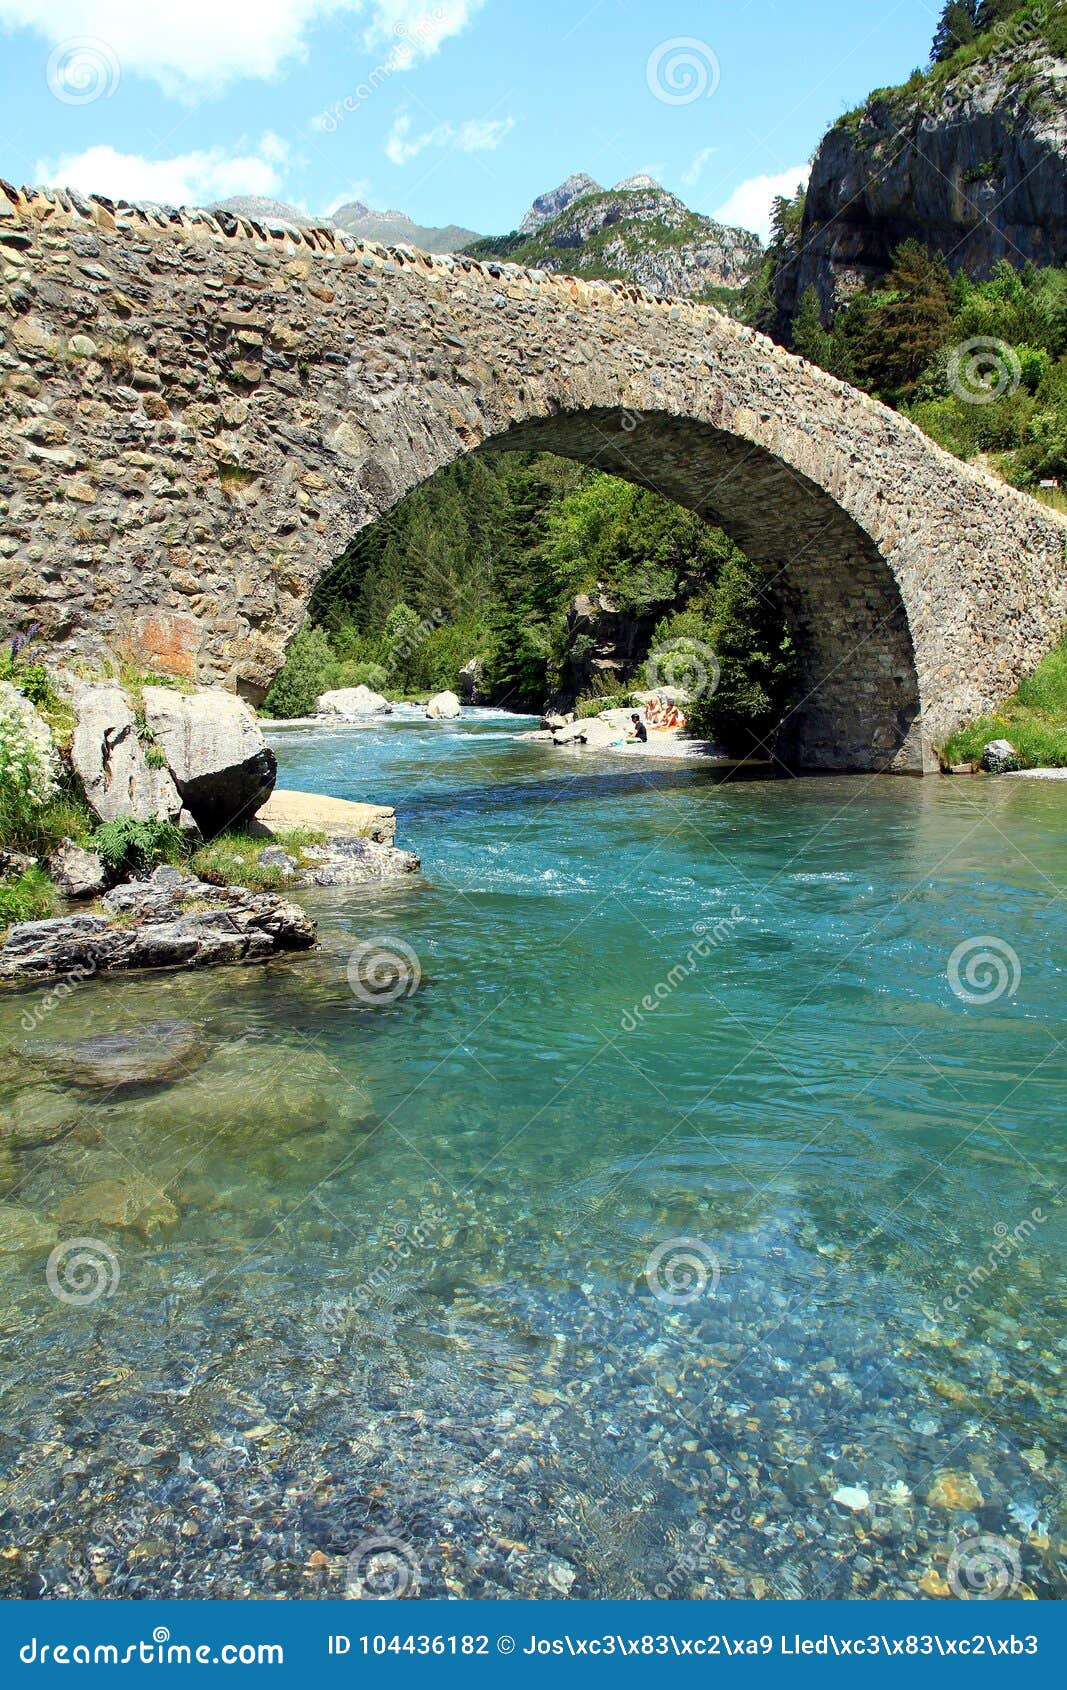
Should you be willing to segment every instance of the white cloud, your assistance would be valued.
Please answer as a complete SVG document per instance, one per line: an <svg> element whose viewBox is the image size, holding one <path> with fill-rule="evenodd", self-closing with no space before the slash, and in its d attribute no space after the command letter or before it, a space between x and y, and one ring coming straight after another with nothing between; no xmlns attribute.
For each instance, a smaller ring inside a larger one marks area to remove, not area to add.
<svg viewBox="0 0 1067 1690"><path fill-rule="evenodd" d="M486 0L374 0L373 16L364 33L365 44L371 48L408 42L414 54L428 56L435 52L444 40L461 31L469 20L484 4Z"/></svg>
<svg viewBox="0 0 1067 1690"><path fill-rule="evenodd" d="M445 121L414 135L410 113L402 107L395 115L385 146L386 155L395 165L404 166L430 146L444 147L454 151L469 153L494 150L514 127L516 120L511 116L500 119L468 119L458 125Z"/></svg>
<svg viewBox="0 0 1067 1690"><path fill-rule="evenodd" d="M792 196L799 185L806 185L811 169L810 162L788 168L775 175L762 175L748 179L740 184L723 204L711 214L715 219L730 226L737 226L755 231L765 243L769 238L771 205L777 196Z"/></svg>
<svg viewBox="0 0 1067 1690"><path fill-rule="evenodd" d="M31 27L55 50L78 42L96 48L102 61L123 73L152 77L167 94L188 99L220 91L238 80L274 77L286 61L306 56L308 36L315 25L331 17L361 18L365 47L405 47L395 54L395 68L403 69L436 52L444 40L460 32L485 0L182 0L174 8L153 0L0 0L0 28Z"/></svg>
<svg viewBox="0 0 1067 1690"><path fill-rule="evenodd" d="M38 160L37 180L51 185L71 187L84 193L97 192L111 198L195 206L240 193L278 197L280 187L278 138L267 134L256 151L233 155L220 148L196 150L166 159L150 159L134 154L124 154L107 145L98 145L56 161Z"/></svg>
<svg viewBox="0 0 1067 1690"><path fill-rule="evenodd" d="M682 173L680 178L682 185L688 188L694 187L702 175L709 160L719 149L714 146L707 146L700 150Z"/></svg>

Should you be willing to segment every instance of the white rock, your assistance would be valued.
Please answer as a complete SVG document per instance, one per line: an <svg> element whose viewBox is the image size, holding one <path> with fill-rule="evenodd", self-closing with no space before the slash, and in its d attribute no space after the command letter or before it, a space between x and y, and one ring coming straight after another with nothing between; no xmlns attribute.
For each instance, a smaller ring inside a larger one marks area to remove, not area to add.
<svg viewBox="0 0 1067 1690"><path fill-rule="evenodd" d="M566 723L554 729L552 736L553 742L558 745L581 742L584 738L587 723L583 720Z"/></svg>
<svg viewBox="0 0 1067 1690"><path fill-rule="evenodd" d="M861 1487L841 1486L833 1493L833 1501L843 1507L855 1512L861 1512L870 1507L870 1497L867 1491Z"/></svg>
<svg viewBox="0 0 1067 1690"><path fill-rule="evenodd" d="M141 820L168 820L177 822L182 810L182 799L167 769L149 768L128 699L118 686L111 684L85 686L77 695L75 728L70 759L92 813L100 823L126 816Z"/></svg>
<svg viewBox="0 0 1067 1690"><path fill-rule="evenodd" d="M998 739L988 743L983 749L981 763L984 770L991 773L1009 772L1018 760L1018 754L1015 747L1005 739Z"/></svg>
<svg viewBox="0 0 1067 1690"><path fill-rule="evenodd" d="M460 716L462 707L460 699L454 692L444 691L431 698L426 708L426 719L452 719Z"/></svg>
<svg viewBox="0 0 1067 1690"><path fill-rule="evenodd" d="M553 742L558 745L581 743L588 747L598 748L618 743L623 737L622 727L600 717L594 717L575 722L556 730L553 734Z"/></svg>
<svg viewBox="0 0 1067 1690"><path fill-rule="evenodd" d="M587 721L583 724L585 731L583 737L586 747L596 748L616 744L624 737L622 727L598 717Z"/></svg>
<svg viewBox="0 0 1067 1690"><path fill-rule="evenodd" d="M316 700L315 715L352 719L367 716L392 713L392 704L384 697L361 683L358 687L328 691Z"/></svg>

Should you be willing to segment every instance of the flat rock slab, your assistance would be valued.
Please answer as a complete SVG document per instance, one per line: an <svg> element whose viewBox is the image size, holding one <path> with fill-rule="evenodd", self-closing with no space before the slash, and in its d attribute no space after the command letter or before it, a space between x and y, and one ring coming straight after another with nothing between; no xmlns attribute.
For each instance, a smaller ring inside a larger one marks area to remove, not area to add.
<svg viewBox="0 0 1067 1690"><path fill-rule="evenodd" d="M315 922L299 907L272 893L252 893L240 887L215 887L171 868L158 868L149 881L129 883L117 888L103 900L105 913L88 913L13 925L0 952L0 981L24 983L72 975L75 971L106 972L131 969L190 968L265 960L281 952L310 949L316 940Z"/></svg>
<svg viewBox="0 0 1067 1690"><path fill-rule="evenodd" d="M1045 768L1005 771L1001 778L1033 779L1046 781L1055 780L1067 780L1067 768L1059 767L1057 768Z"/></svg>
<svg viewBox="0 0 1067 1690"><path fill-rule="evenodd" d="M352 801L322 795L275 788L267 801L256 813L254 826L270 830L300 827L322 831L332 836L361 837L392 845L396 834L396 813L390 807Z"/></svg>

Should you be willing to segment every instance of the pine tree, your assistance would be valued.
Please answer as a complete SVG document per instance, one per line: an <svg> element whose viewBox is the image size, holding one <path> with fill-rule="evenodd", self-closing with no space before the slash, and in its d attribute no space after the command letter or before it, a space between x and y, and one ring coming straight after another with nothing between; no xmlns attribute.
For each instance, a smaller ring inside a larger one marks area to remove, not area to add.
<svg viewBox="0 0 1067 1690"><path fill-rule="evenodd" d="M1011 17L1020 10L1019 0L979 0L975 24L976 33L981 34L993 28Z"/></svg>
<svg viewBox="0 0 1067 1690"><path fill-rule="evenodd" d="M975 39L980 27L978 20L982 7L981 0L946 0L935 34L931 55L932 63L938 63L947 59L961 47L967 45Z"/></svg>
<svg viewBox="0 0 1067 1690"><path fill-rule="evenodd" d="M824 327L818 298L814 287L809 287L802 296L791 329L792 350L800 356L825 369L832 368L832 337Z"/></svg>

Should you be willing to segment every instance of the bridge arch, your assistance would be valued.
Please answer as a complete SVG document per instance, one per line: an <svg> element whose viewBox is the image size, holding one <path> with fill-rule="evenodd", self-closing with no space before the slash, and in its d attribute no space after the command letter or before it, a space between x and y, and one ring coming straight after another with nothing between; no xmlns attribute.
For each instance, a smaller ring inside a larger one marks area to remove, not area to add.
<svg viewBox="0 0 1067 1690"><path fill-rule="evenodd" d="M583 459L706 513L771 571L805 663L805 689L790 730L798 761L821 768L930 767L933 747L966 717L991 707L1042 658L1067 620L1066 524L1057 515L944 454L906 420L705 306L656 300L636 288L366 245L332 231L267 229L244 222L0 187L1 231L17 301L6 312L0 412L0 541L8 568L0 582L0 615L18 624L31 612L53 644L86 652L128 638L154 662L261 697L305 613L315 585L356 534L436 470L469 450L544 449Z"/></svg>

